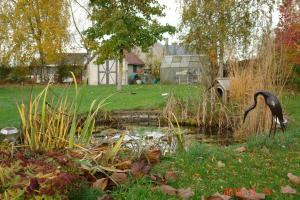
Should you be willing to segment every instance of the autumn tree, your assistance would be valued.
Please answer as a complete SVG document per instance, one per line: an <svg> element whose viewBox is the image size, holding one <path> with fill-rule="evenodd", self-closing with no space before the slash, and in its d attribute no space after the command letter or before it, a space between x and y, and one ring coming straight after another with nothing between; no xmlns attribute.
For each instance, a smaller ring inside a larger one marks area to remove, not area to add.
<svg viewBox="0 0 300 200"><path fill-rule="evenodd" d="M262 28L269 24L271 17L273 1L271 0L191 0L182 0L181 3L183 12L182 13L182 22L181 27L184 33L183 40L198 52L208 56L212 66L213 77L219 76L223 78L224 72L223 62L224 63L225 52L231 49L241 52L251 43L251 34L258 31L258 27Z"/></svg>
<svg viewBox="0 0 300 200"><path fill-rule="evenodd" d="M275 29L276 37L275 39L277 52L283 57L285 58L286 64L291 65L298 66L300 69L300 2L295 0L283 0L279 8L280 14L280 18L277 29Z"/></svg>
<svg viewBox="0 0 300 200"><path fill-rule="evenodd" d="M175 31L173 26L167 25L162 25L157 21L157 17L161 17L164 16L163 10L164 8L159 4L157 0L90 0L89 4L92 9L92 14L91 19L94 25L86 31L86 37L98 43L94 50L97 52L98 56L97 62L102 63L107 59L119 59L118 76L118 90L121 90L122 84L122 75L123 67L122 65L125 51L130 52L132 48L137 46L145 50L157 41L162 39L162 34L166 32L172 33Z"/></svg>
<svg viewBox="0 0 300 200"><path fill-rule="evenodd" d="M38 66L43 66L48 62L56 61L59 57L58 56L62 51L68 42L69 36L68 28L69 24L69 12L66 0L12 0L1 0L0 29L1 34L0 41L1 45L0 49L3 62L12 62L17 65L24 64L31 64L33 63Z"/></svg>

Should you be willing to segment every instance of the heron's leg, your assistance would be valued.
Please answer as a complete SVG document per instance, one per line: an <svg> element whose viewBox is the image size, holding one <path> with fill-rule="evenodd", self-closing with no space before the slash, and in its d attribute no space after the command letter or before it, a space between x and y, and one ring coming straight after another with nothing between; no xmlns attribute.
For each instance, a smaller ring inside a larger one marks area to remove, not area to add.
<svg viewBox="0 0 300 200"><path fill-rule="evenodd" d="M285 128L283 124L280 124L281 129L283 133L285 132Z"/></svg>
<svg viewBox="0 0 300 200"><path fill-rule="evenodd" d="M273 126L273 119L274 119L272 115L271 124L271 125L269 133L269 137L271 137L272 130Z"/></svg>
<svg viewBox="0 0 300 200"><path fill-rule="evenodd" d="M276 120L273 134L273 136L274 138L277 130L277 120Z"/></svg>

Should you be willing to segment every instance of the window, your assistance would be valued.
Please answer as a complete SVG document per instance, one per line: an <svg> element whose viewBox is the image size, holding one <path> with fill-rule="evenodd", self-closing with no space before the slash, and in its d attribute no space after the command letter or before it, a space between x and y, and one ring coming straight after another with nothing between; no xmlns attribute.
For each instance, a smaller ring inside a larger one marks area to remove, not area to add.
<svg viewBox="0 0 300 200"><path fill-rule="evenodd" d="M135 65L133 65L133 73L137 73L137 66Z"/></svg>

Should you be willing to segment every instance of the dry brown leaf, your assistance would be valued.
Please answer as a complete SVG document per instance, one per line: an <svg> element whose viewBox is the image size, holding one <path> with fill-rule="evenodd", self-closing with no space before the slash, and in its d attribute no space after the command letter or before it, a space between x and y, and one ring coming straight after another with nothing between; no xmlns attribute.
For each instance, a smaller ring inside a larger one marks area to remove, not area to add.
<svg viewBox="0 0 300 200"><path fill-rule="evenodd" d="M272 194L272 190L268 188L264 188L263 193L267 196L271 196Z"/></svg>
<svg viewBox="0 0 300 200"><path fill-rule="evenodd" d="M184 199L190 199L193 195L194 197L194 193L191 188L185 188L187 189L182 188L180 189L176 189L168 185L163 185L156 187L151 190L154 191L159 190L166 194L179 197L179 198Z"/></svg>
<svg viewBox="0 0 300 200"><path fill-rule="evenodd" d="M122 170L126 170L131 168L132 163L129 159L128 161L124 161L120 163L115 164L114 166L118 169Z"/></svg>
<svg viewBox="0 0 300 200"><path fill-rule="evenodd" d="M134 177L136 178L140 178L149 173L151 168L150 167L150 166L145 164L145 161L141 160L143 161L138 161L132 164L131 168L131 172Z"/></svg>
<svg viewBox="0 0 300 200"><path fill-rule="evenodd" d="M85 156L81 154L83 153L72 150L69 149L68 151L69 155L73 158L79 158L80 159L84 157Z"/></svg>
<svg viewBox="0 0 300 200"><path fill-rule="evenodd" d="M281 193L286 194L297 194L297 191L289 186L285 186L284 188L282 185L281 189Z"/></svg>
<svg viewBox="0 0 300 200"><path fill-rule="evenodd" d="M109 195L105 195L96 199L99 200L114 200L113 197L112 197Z"/></svg>
<svg viewBox="0 0 300 200"><path fill-rule="evenodd" d="M242 188L240 191L236 192L236 197L238 197L242 199L243 200L258 200L265 199L266 195L263 193L257 193L255 190L251 189L247 190L246 188Z"/></svg>
<svg viewBox="0 0 300 200"><path fill-rule="evenodd" d="M153 149L149 150L146 154L146 156L150 164L154 164L159 162L160 160L160 158L162 154L160 150L161 149Z"/></svg>
<svg viewBox="0 0 300 200"><path fill-rule="evenodd" d="M115 173L117 172L113 173L110 177L112 180L119 184L122 184L127 182L128 178L126 173Z"/></svg>
<svg viewBox="0 0 300 200"><path fill-rule="evenodd" d="M83 174L83 175L85 178L85 180L86 178L88 182L93 182L97 181L97 178L87 170L83 169L82 168Z"/></svg>
<svg viewBox="0 0 300 200"><path fill-rule="evenodd" d="M180 198L185 199L190 199L193 195L194 197L194 193L191 188L187 188L185 189L179 189L177 190L177 194Z"/></svg>
<svg viewBox="0 0 300 200"><path fill-rule="evenodd" d="M150 176L151 180L155 182L155 183L160 185L165 184L166 184L166 180L165 179L162 175L158 174L154 175L152 175Z"/></svg>
<svg viewBox="0 0 300 200"><path fill-rule="evenodd" d="M247 150L246 147L242 146L243 147L236 148L235 151L241 153L246 151Z"/></svg>
<svg viewBox="0 0 300 200"><path fill-rule="evenodd" d="M165 178L167 181L173 181L177 179L178 177L176 173L172 171L168 171L167 173L166 171Z"/></svg>
<svg viewBox="0 0 300 200"><path fill-rule="evenodd" d="M174 188L168 185L162 185L158 187L163 193L165 193L169 195L175 195L173 196L177 195L177 189Z"/></svg>
<svg viewBox="0 0 300 200"><path fill-rule="evenodd" d="M99 179L95 182L93 183L93 187L99 189L101 189L103 191L107 188L109 181L109 179L107 178L103 178Z"/></svg>
<svg viewBox="0 0 300 200"><path fill-rule="evenodd" d="M297 176L292 174L293 173L288 173L288 175L287 175L290 181L291 182L295 184L298 184L299 186L300 182L300 177Z"/></svg>
<svg viewBox="0 0 300 200"><path fill-rule="evenodd" d="M202 200L228 200L232 197L225 195L223 195L219 193L217 193L211 196L206 198L202 197Z"/></svg>

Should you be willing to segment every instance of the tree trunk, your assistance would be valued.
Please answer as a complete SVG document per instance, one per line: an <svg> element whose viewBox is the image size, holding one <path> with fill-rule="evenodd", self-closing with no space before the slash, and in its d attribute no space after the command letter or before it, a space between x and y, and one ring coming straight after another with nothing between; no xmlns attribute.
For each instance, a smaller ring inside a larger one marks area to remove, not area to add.
<svg viewBox="0 0 300 200"><path fill-rule="evenodd" d="M219 55L219 73L218 73L220 78L223 78L224 76L224 62L223 64L224 60L224 46L222 42L220 42L220 47L219 52L220 50Z"/></svg>
<svg viewBox="0 0 300 200"><path fill-rule="evenodd" d="M220 34L218 38L218 44L217 46L219 47L218 58L219 62L218 63L219 67L218 76L219 78L223 78L224 76L224 63L223 65L224 59L224 39L221 34ZM225 32L226 31L225 27L223 23L225 20L225 14L223 9L222 6L221 0L217 0L217 6L219 13L218 21L218 25L221 26L221 33Z"/></svg>
<svg viewBox="0 0 300 200"><path fill-rule="evenodd" d="M119 58L118 72L118 76L116 77L118 77L117 84L117 90L120 91L122 90L122 85L123 69L123 53L122 53Z"/></svg>
<svg viewBox="0 0 300 200"><path fill-rule="evenodd" d="M44 54L40 47L39 48L39 61L40 75L40 79L41 83L45 82L45 76L44 67L45 63L44 58Z"/></svg>

